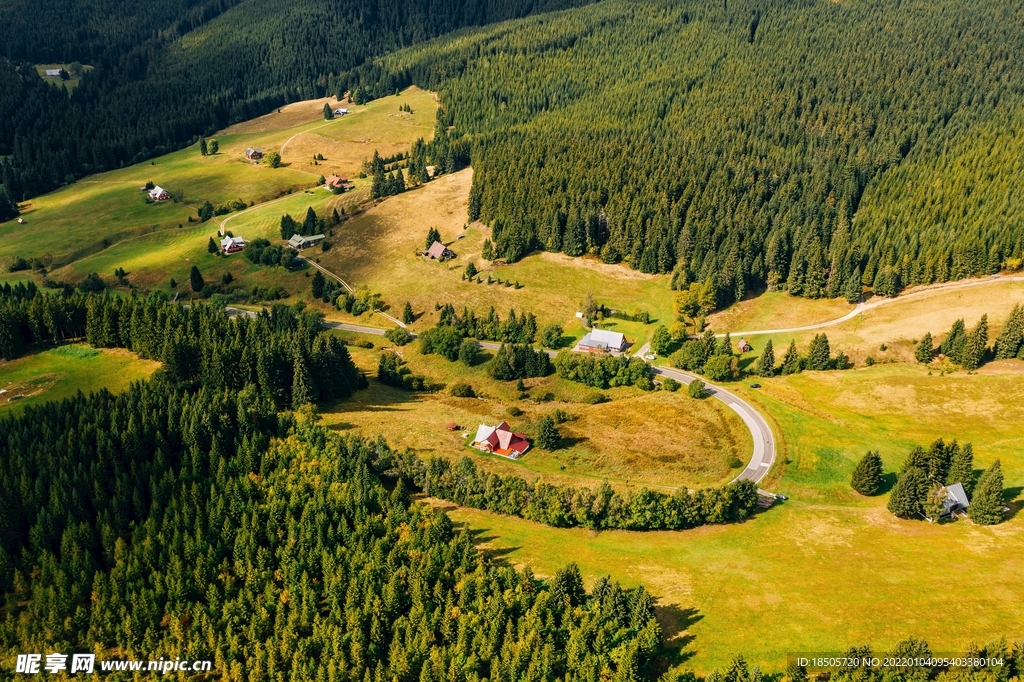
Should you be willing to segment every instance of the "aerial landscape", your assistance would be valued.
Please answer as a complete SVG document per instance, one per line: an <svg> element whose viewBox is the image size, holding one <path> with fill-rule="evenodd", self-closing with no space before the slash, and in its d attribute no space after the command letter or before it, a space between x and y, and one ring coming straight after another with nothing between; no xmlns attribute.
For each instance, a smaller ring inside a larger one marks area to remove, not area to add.
<svg viewBox="0 0 1024 682"><path fill-rule="evenodd" d="M1024 3L956 0L336 0L170 0L159 7L93 0L7 0L0 16L0 679L88 677L283 682L1010 682L1024 678Z"/></svg>

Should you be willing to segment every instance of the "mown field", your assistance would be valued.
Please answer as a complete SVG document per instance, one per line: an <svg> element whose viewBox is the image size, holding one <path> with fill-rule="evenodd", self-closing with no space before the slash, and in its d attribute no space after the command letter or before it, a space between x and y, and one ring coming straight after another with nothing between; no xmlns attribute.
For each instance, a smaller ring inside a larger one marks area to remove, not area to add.
<svg viewBox="0 0 1024 682"><path fill-rule="evenodd" d="M715 400L696 401L684 393L645 392L632 388L618 388L603 392L612 400L602 404L586 404L586 399L598 391L554 376L524 381L529 397L519 398L514 383L491 380L483 363L472 368L434 356L421 356L415 343L399 349L412 371L446 384L464 382L472 385L479 398L455 398L446 393L414 393L381 385L371 378L371 388L324 411L324 422L339 430L384 435L391 444L409 448L425 459L435 455L453 458L469 455L489 470L548 480L595 486L605 479L619 487L643 485L672 490L680 486L701 487L726 483L745 465L752 447L749 434L735 413ZM534 448L516 462L467 447L479 423L494 425L504 420L533 439L541 418L560 409L572 418L559 426L565 446L553 451ZM374 376L383 338L376 337L377 349L349 347L356 361L370 376ZM455 431L445 429L450 421L462 427Z"/></svg>
<svg viewBox="0 0 1024 682"><path fill-rule="evenodd" d="M880 366L841 373L809 373L764 381L762 389L734 388L768 415L781 435L780 464L763 486L788 494L790 500L744 524L674 533L591 532L555 529L475 510L453 509L452 516L477 533L480 542L516 564L529 564L548 575L567 561L579 562L589 582L604 573L635 583L642 582L658 595L662 623L682 651L676 659L703 672L725 664L738 652L769 670L782 671L790 652L839 652L848 645L869 644L879 651L910 635L926 638L935 651L963 651L969 643L1024 636L1020 615L1024 606L1024 567L1016 559L1024 550L1024 516L1020 513L1024 466L1018 430L1024 415L1019 399L1024 363L1009 361L990 365L977 374L927 375L927 370L904 364ZM885 509L887 494L863 499L848 488L852 467L868 448L881 450L887 473L896 470L911 446L941 438L973 442L977 471L1001 458L1014 510L1006 523L985 529L964 521L939 525L894 519ZM944 615L954 603L958 627L950 628Z"/></svg>
<svg viewBox="0 0 1024 682"><path fill-rule="evenodd" d="M147 378L159 367L159 363L140 359L128 351L121 349L95 349L82 343L42 351L11 361L0 361L0 415L20 412L29 406L62 399L75 395L79 391L87 393L104 388L117 392L125 389L134 381Z"/></svg>

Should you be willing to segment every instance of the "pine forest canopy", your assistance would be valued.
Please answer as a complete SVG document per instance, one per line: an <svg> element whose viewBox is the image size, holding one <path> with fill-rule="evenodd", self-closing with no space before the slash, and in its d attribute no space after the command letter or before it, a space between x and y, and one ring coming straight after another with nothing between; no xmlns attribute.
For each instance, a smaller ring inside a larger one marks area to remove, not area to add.
<svg viewBox="0 0 1024 682"><path fill-rule="evenodd" d="M226 125L263 114L290 101L345 93L345 84L332 77L377 55L461 28L579 4L583 0L513 0L480 3L467 0L346 0L328 3L305 0L175 0L154 7L115 0L57 0L45 3L14 0L0 4L0 156L12 156L11 165L1 163L0 180L12 198L20 200L51 190L84 175L135 163L187 144ZM94 64L71 95L40 78L32 64L56 60Z"/></svg>
<svg viewBox="0 0 1024 682"><path fill-rule="evenodd" d="M1020 166L1024 12L1020 2L857 2L752 0L637 3L613 0L569 11L525 19L425 43L356 70L349 76L357 90L384 95L397 81L440 90L443 122L471 139L475 172L469 210L493 226L496 256L516 260L537 247L578 255L590 251L611 262L623 259L643 272L675 272L674 285L715 278L721 305L756 287L787 285L792 293L810 297L835 296L858 275L884 293L895 293L901 286L993 272L1024 248L1024 218Z"/></svg>

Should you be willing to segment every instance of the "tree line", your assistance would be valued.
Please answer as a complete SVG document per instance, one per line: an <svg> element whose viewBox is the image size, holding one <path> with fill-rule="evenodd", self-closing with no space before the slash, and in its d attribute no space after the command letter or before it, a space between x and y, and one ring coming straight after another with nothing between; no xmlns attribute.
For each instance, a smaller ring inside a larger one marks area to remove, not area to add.
<svg viewBox="0 0 1024 682"><path fill-rule="evenodd" d="M1024 19L996 0L966 8L954 2L913 1L912 6L705 0L669 7L659 3L609 2L476 31L458 42L435 41L378 59L351 72L364 88L379 92L397 79L440 91L440 117L456 137L470 141L474 171L469 214L491 225L494 256L513 262L538 249L625 263L645 273L671 273L674 288L709 282L719 308L753 290L784 288L796 296L859 298L864 283L885 296L905 286L985 274L1020 261L1024 244L1024 202L1005 198L1004 181L1013 182L1018 136L994 157L988 152L1019 123L1021 72L1012 66L1024 45ZM919 230L913 206L926 203L928 224ZM940 186L931 180L937 170L952 176ZM960 198L970 194L968 215L961 210Z"/></svg>
<svg viewBox="0 0 1024 682"><path fill-rule="evenodd" d="M926 364L931 363L937 353L968 370L975 370L989 361L1015 358L1024 360L1024 307L1017 303L1011 312L993 346L989 348L989 332L988 315L984 314L972 329L968 331L962 318L955 321L941 343L936 348L932 334L927 332L918 343L915 349L915 358L920 362Z"/></svg>
<svg viewBox="0 0 1024 682"><path fill-rule="evenodd" d="M251 384L279 409L345 398L366 385L366 379L355 366L342 340L322 329L318 313L298 312L280 303L254 317L233 317L208 305L181 306L167 301L164 295L121 297L75 293L68 295L37 294L30 297L0 296L0 353L7 360L21 356L32 344L59 344L82 339L96 347L126 348L144 358L162 361L161 373L173 382L216 390L224 388L238 391Z"/></svg>
<svg viewBox="0 0 1024 682"><path fill-rule="evenodd" d="M604 355L599 356L562 350L554 359L554 366L558 377L596 388L603 389L619 386L636 386L644 390L652 390L651 368L643 359L636 357Z"/></svg>

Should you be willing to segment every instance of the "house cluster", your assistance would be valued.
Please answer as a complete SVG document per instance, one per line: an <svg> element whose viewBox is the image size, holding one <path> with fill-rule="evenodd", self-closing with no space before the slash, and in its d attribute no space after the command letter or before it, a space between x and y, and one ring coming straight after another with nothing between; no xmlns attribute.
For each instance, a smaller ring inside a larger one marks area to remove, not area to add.
<svg viewBox="0 0 1024 682"><path fill-rule="evenodd" d="M498 425L493 427L482 424L478 426L476 434L472 443L473 447L488 453L500 455L515 459L526 453L530 445L524 434L512 432L508 423L503 421Z"/></svg>
<svg viewBox="0 0 1024 682"><path fill-rule="evenodd" d="M423 252L423 255L431 259L440 261L442 262L448 259L455 258L456 254L439 241L435 240L427 250Z"/></svg>
<svg viewBox="0 0 1024 682"><path fill-rule="evenodd" d="M338 190L345 191L351 189L353 186L349 183L348 178L335 175L330 175L325 179L325 183L324 185L325 189L332 191Z"/></svg>
<svg viewBox="0 0 1024 682"><path fill-rule="evenodd" d="M262 150L258 148L250 148L252 147L246 149L245 154L246 158L250 161L254 163L258 162L262 159L264 154Z"/></svg>
<svg viewBox="0 0 1024 682"><path fill-rule="evenodd" d="M154 186L151 190L148 190L148 195L149 199L155 202L162 202L170 199L171 197L169 193L164 189L158 186Z"/></svg>
<svg viewBox="0 0 1024 682"><path fill-rule="evenodd" d="M627 345L625 337L622 333L594 328L581 339L577 345L577 350L587 352L621 353L625 350Z"/></svg>
<svg viewBox="0 0 1024 682"><path fill-rule="evenodd" d="M287 241L290 247L297 250L302 250L317 245L326 239L325 234L320 234L305 236L297 234L295 234Z"/></svg>
<svg viewBox="0 0 1024 682"><path fill-rule="evenodd" d="M242 251L244 248L246 243L244 239L240 237L226 236L221 241L221 251L226 255L230 255Z"/></svg>

